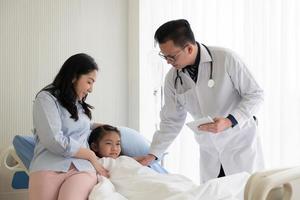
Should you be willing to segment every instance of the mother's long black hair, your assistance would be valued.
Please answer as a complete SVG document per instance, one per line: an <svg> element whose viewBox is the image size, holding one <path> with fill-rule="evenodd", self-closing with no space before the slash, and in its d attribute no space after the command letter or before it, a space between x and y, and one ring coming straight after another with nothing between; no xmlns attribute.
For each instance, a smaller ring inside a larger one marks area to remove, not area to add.
<svg viewBox="0 0 300 200"><path fill-rule="evenodd" d="M73 80L77 80L82 75L90 73L94 70L98 70L98 66L92 57L88 55L83 53L79 53L74 55L67 59L56 76L53 82L49 85L42 89L42 91L49 91L52 95L56 97L63 107L65 107L70 113L72 118L76 121L78 120L78 111L76 105L77 94L74 89ZM86 96L80 102L84 110L86 115L91 119L91 111L90 111L93 107L85 102Z"/></svg>

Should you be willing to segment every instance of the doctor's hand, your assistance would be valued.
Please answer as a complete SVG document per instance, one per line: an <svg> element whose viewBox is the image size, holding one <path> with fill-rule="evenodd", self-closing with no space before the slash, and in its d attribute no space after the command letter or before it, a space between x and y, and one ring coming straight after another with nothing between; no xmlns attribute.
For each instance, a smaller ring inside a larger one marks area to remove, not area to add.
<svg viewBox="0 0 300 200"><path fill-rule="evenodd" d="M213 133L218 133L223 131L232 126L232 122L227 118L219 117L213 118L214 122L200 125L199 127L198 125L198 130L203 131L205 131Z"/></svg>
<svg viewBox="0 0 300 200"><path fill-rule="evenodd" d="M153 155L151 154L147 154L149 155L136 157L133 158L141 164L145 166L151 165L150 164L151 162L157 158Z"/></svg>

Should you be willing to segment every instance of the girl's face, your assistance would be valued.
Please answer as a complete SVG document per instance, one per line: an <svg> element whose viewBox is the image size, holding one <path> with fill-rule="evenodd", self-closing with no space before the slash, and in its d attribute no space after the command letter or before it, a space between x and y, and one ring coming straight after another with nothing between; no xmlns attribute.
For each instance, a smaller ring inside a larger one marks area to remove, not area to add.
<svg viewBox="0 0 300 200"><path fill-rule="evenodd" d="M97 145L97 150L98 154L102 157L110 157L115 159L116 158L120 155L121 151L121 141L120 137L117 132L112 131L108 133L104 135L104 136L99 142Z"/></svg>
<svg viewBox="0 0 300 200"><path fill-rule="evenodd" d="M74 88L75 91L77 96L77 100L81 101L84 97L88 95L88 93L91 93L93 89L93 85L96 79L97 74L97 70L94 70L88 73L89 74L84 74L79 77L79 78L74 80L73 82Z"/></svg>

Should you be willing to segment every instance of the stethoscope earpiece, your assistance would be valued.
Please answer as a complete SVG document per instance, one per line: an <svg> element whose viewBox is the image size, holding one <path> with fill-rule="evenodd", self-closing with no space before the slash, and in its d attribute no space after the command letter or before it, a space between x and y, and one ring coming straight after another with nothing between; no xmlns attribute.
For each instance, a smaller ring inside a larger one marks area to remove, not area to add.
<svg viewBox="0 0 300 200"><path fill-rule="evenodd" d="M213 87L215 83L213 79L209 79L208 83L208 87L211 88Z"/></svg>

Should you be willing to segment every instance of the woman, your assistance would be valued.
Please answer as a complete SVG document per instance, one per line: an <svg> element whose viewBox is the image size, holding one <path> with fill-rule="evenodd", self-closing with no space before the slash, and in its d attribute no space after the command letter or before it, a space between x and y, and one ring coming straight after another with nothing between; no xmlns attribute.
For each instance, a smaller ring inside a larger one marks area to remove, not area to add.
<svg viewBox="0 0 300 200"><path fill-rule="evenodd" d="M92 92L93 85L96 79L98 67L93 58L88 55L82 53L71 56L63 65L52 83L44 88L37 94L33 107L33 118L34 132L36 143L33 159L30 166L29 195L29 200L61 200L66 199L79 200L83 200L88 198L89 193L97 181L96 172L104 176L108 177L108 172L97 160L97 156L88 147L87 139L91 130L98 125L91 123L91 106L85 102L87 95Z"/></svg>

